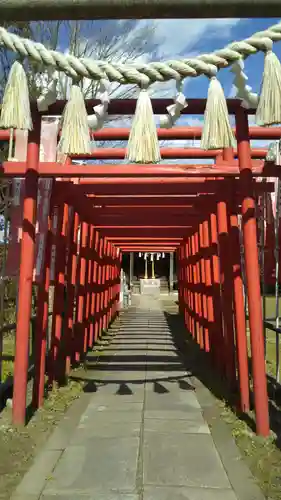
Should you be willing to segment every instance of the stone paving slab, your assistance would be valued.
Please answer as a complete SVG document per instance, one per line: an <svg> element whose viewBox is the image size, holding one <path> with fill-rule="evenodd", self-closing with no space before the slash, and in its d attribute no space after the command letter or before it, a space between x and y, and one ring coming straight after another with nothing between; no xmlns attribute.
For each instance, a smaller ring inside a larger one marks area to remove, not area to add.
<svg viewBox="0 0 281 500"><path fill-rule="evenodd" d="M144 385L143 388L135 391L133 394L115 394L107 393L105 398L103 391L98 392L95 394L95 398L91 399L87 409L98 408L100 407L119 410L125 411L130 410L138 411L142 409L143 405L144 393Z"/></svg>
<svg viewBox="0 0 281 500"><path fill-rule="evenodd" d="M124 412L130 412L132 413L141 412L143 408L143 401L139 402L133 401L120 401L117 396L113 396L99 401L95 400L90 404L85 412L85 415L90 415L92 418L96 416L101 416L102 417L107 415L113 411Z"/></svg>
<svg viewBox="0 0 281 500"><path fill-rule="evenodd" d="M226 489L230 488L230 484L218 454L217 453L211 436L201 434L189 435L180 432L171 434L153 433L146 433L144 441L144 484L156 485L185 486L208 488L221 488Z"/></svg>
<svg viewBox="0 0 281 500"><path fill-rule="evenodd" d="M194 392L188 391L182 391L178 390L172 393L159 394L155 395L151 390L146 392L145 405L146 412L156 410L160 411L163 410L173 411L173 410L177 411L181 410L187 413L193 410L197 411L201 411L201 408Z"/></svg>
<svg viewBox="0 0 281 500"><path fill-rule="evenodd" d="M101 420L98 425L86 424L80 424L74 434L70 442L70 445L78 445L87 443L88 440L97 437L115 438L123 437L140 436L141 428L140 422L128 421L115 421L113 426L112 418L111 420L105 420L107 421Z"/></svg>
<svg viewBox="0 0 281 500"><path fill-rule="evenodd" d="M146 437L146 433L152 432L168 434L172 433L179 434L195 434L199 433L206 434L211 434L208 426L203 419L202 414L193 412L192 416L185 417L184 419L178 419L177 417L168 419L169 418L162 418L154 419L146 417L144 421L144 434Z"/></svg>
<svg viewBox="0 0 281 500"><path fill-rule="evenodd" d="M46 493L50 490L59 492L62 489L86 491L93 489L104 492L114 489L126 492L132 492L135 490L139 444L139 438L135 437L126 437L102 438L96 437L89 440L82 446L68 446L61 458L45 488Z"/></svg>
<svg viewBox="0 0 281 500"><path fill-rule="evenodd" d="M113 426L115 421L129 422L136 423L140 423L142 420L142 412L116 411L110 411L99 415L95 415L95 411L92 411L90 414L88 413L81 423L84 427L94 425L98 426L104 422L110 422Z"/></svg>

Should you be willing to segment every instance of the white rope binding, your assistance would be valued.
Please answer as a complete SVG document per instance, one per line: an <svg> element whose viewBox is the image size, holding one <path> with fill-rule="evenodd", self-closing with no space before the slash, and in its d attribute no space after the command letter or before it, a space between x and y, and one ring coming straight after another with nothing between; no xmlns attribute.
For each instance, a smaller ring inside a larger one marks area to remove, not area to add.
<svg viewBox="0 0 281 500"><path fill-rule="evenodd" d="M110 100L109 94L110 84L108 80L102 79L100 82L99 91L97 97L102 102L93 108L94 114L88 116L88 123L90 128L94 130L98 130L102 128L104 123L107 118L108 114L108 107Z"/></svg>
<svg viewBox="0 0 281 500"><path fill-rule="evenodd" d="M243 59L240 59L234 63L231 67L231 71L235 76L233 86L236 90L236 95L235 93L236 98L243 100L241 104L243 108L250 109L248 108L257 109L259 99L258 94L252 92L252 88L245 83L248 81L248 77L244 72L244 63Z"/></svg>
<svg viewBox="0 0 281 500"><path fill-rule="evenodd" d="M57 71L52 71L50 77L51 75L51 79L47 86L48 87L43 88L42 92L37 100L37 105L39 112L46 112L50 106L56 102L57 96L57 88L59 77L59 75Z"/></svg>
<svg viewBox="0 0 281 500"><path fill-rule="evenodd" d="M168 129L173 127L180 116L182 110L188 106L184 93L182 91L183 84L182 81L178 81L176 86L177 92L175 99L173 104L167 107L167 115L160 117L160 128L166 128Z"/></svg>

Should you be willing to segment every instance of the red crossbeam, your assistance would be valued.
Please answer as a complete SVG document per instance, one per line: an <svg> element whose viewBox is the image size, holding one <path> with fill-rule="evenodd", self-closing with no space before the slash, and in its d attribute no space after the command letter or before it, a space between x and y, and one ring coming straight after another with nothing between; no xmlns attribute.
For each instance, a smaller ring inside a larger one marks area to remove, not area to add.
<svg viewBox="0 0 281 500"><path fill-rule="evenodd" d="M181 127L174 127L170 129L157 128L157 132L159 140L189 140L187 139L196 140L201 139L203 127L194 127L185 126ZM97 141L115 141L128 140L130 128L111 127L109 128L104 128L100 130L92 132L91 134L95 139ZM281 136L281 127L272 127L268 128L260 127L250 127L249 134L251 139L260 140L278 140ZM0 141L8 141L10 136L9 130L0 130ZM235 128L232 133L236 133Z"/></svg>
<svg viewBox="0 0 281 500"><path fill-rule="evenodd" d="M176 182L177 177L179 182L189 182L191 177L239 177L239 169L237 164L229 164L225 166L187 165L176 164L164 165L124 165L73 165L48 162L41 162L38 168L38 175L43 177L76 178L86 177L88 182L88 178L94 178L96 184L112 183L112 178L115 178L114 183L124 184L125 183L149 183L153 182L158 183ZM252 167L253 176L277 177L281 175L280 167L270 164L265 164L261 161L256 160ZM7 176L25 176L26 170L26 162L18 162L4 162L2 166L2 173Z"/></svg>
<svg viewBox="0 0 281 500"><path fill-rule="evenodd" d="M177 249L174 247L166 247L168 246L160 247L162 246L156 247L152 247L148 246L143 248L139 248L138 246L133 247L123 246L125 247L120 247L121 251L126 252L140 252L138 251L145 252L151 252L155 253L160 252L165 252L170 253L168 252L173 252Z"/></svg>
<svg viewBox="0 0 281 500"><path fill-rule="evenodd" d="M162 159L214 159L221 154L221 150L203 150L199 148L173 147L168 147L164 148L160 148L161 155ZM126 148L101 148L99 149L94 149L90 154L72 155L72 158L77 160L79 159L83 160L96 159L124 159L126 155ZM263 159L267 156L268 149L256 148L251 150L251 157L254 159ZM237 150L234 150L234 157L237 158Z"/></svg>

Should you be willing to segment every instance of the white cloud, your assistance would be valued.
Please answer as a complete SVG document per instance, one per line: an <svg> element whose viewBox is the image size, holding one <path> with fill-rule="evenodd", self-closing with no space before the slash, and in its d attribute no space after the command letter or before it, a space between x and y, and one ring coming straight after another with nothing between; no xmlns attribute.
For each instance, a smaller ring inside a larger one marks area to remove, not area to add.
<svg viewBox="0 0 281 500"><path fill-rule="evenodd" d="M192 19L188 20L184 19L169 19L165 20L157 20L156 23L155 37L159 40L159 44L161 44L160 52L162 57L173 57L173 58L184 51L184 54L190 57L190 53L197 42L201 40L207 34L211 32L213 33L216 39L220 39L227 38L231 33L232 28L240 22L240 19Z"/></svg>

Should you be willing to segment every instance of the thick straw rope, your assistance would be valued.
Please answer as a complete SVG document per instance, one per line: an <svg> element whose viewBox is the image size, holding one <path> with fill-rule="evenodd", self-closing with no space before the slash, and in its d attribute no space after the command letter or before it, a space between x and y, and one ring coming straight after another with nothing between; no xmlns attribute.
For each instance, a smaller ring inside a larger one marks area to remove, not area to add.
<svg viewBox="0 0 281 500"><path fill-rule="evenodd" d="M106 78L111 81L115 81L123 84L132 83L141 86L147 86L152 83L166 81L173 79L179 80L188 77L195 77L204 74L210 78L216 74L217 69L229 66L238 59L245 58L260 51L267 51L271 49L273 42L281 41L281 22L264 31L258 32L249 38L239 42L234 42L221 49L209 54L204 54L194 58L161 62L152 62L148 64L118 64L84 58L80 59L75 56L48 49L43 45L7 32L4 28L0 28L0 44L24 57L27 57L37 62L63 72L74 79L85 77L91 79L98 80Z"/></svg>

